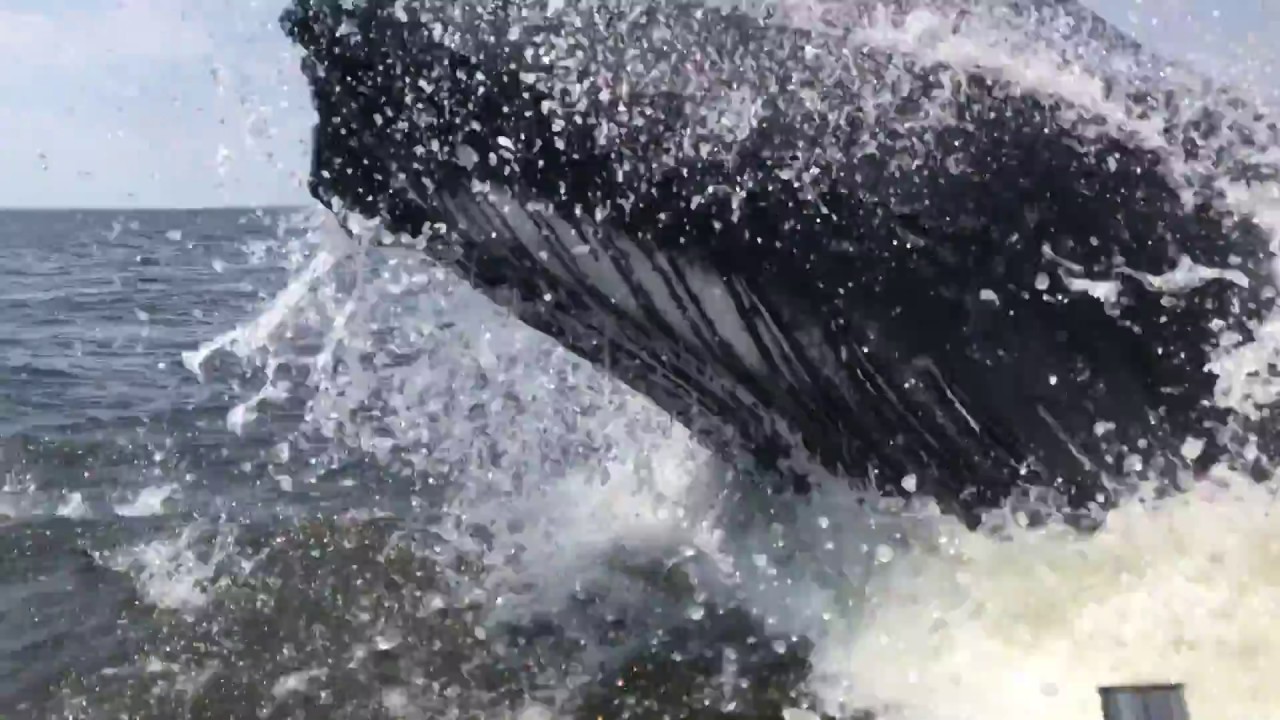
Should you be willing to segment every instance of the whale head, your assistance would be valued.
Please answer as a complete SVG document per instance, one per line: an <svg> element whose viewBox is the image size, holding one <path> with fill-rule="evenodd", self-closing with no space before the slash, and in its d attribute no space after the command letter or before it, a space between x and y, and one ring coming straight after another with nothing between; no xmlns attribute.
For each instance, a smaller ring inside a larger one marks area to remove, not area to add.
<svg viewBox="0 0 1280 720"><path fill-rule="evenodd" d="M696 3L606 2L295 1L282 22L301 49L319 118L313 142L312 193L332 210L378 219L398 241L420 247L525 321L649 396L722 452L747 455L803 489L817 480L865 483L895 494L927 494L969 522L1023 488L1044 488L1073 508L1101 507L1135 463L1164 473L1201 467L1228 452L1231 419L1214 404L1210 353L1224 331L1243 333L1270 302L1265 235L1250 218L1223 209L1212 193L1179 185L1167 154L1116 128L1100 109L1030 88L979 67L962 67L905 49L891 34L855 30L876 13L906 13L898 4L863 4L857 19L795 27L796 7L751 12ZM1014 14L1041 13L1123 53L1134 46L1074 3L1013 3ZM1114 103L1176 102L1141 88L1111 88ZM1208 450L1191 458L1179 451L1187 437L1205 438ZM1226 132L1208 116L1188 121Z"/></svg>

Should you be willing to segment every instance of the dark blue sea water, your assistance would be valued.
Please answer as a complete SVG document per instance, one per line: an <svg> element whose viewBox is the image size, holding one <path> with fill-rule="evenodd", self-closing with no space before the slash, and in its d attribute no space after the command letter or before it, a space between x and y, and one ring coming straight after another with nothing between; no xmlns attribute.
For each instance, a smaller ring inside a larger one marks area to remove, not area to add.
<svg viewBox="0 0 1280 720"><path fill-rule="evenodd" d="M606 417L598 401L565 395L598 383L545 340L502 340L471 326L467 309L429 322L423 346L437 351L459 346L480 358L470 370L437 360L411 367L414 350L387 340L379 362L407 382L424 381L419 408L402 409L401 417L421 417L425 431L399 449L428 448L427 456L456 458L449 466L389 458L386 443L363 436L345 444L301 431L308 395L302 383L264 407L254 421L232 430L230 411L264 385L263 367L217 352L203 362L203 378L184 365L183 354L257 316L292 276L282 265L287 245L304 234L289 212L216 211L191 212L5 212L0 221L0 718L244 718L541 717L572 695L572 715L583 717L773 717L804 670L803 649L763 642L753 619L731 610L692 612L689 580L670 564L636 562L601 591L628 581L635 609L574 614L574 619L526 616L497 635L480 617L484 601L458 589L473 570L462 555L431 552L443 531L417 532L441 495L430 486L438 477L509 473L516 487L533 481L515 450L526 446L548 472L583 466L598 476L617 453L606 431L589 430L586 417ZM554 544L540 562L549 586L572 595L571 606L588 607L596 601L567 574L575 544ZM581 530L561 524L592 565L593 529L615 523L593 517L585 499ZM522 363L528 349L475 350L487 341L532 344L547 362ZM493 363L530 367L534 381L501 381ZM625 519L634 492L598 506ZM506 532L525 520L518 515L489 519L489 527ZM534 515L575 511L563 504L533 507ZM533 555L532 538L500 553ZM525 420L520 441L502 439ZM498 554L489 533L476 540Z"/></svg>
<svg viewBox="0 0 1280 720"><path fill-rule="evenodd" d="M250 314L284 279L280 267L251 256L277 240L278 213L218 212L7 212L0 214L0 471L2 477L0 543L0 707L13 712L40 699L74 673L94 673L127 655L134 622L120 613L137 602L135 583L95 557L189 524L192 517L260 506L252 469L263 440L237 437L227 431L225 419L233 390L227 377L203 384L182 365L181 353Z"/></svg>
<svg viewBox="0 0 1280 720"><path fill-rule="evenodd" d="M1093 718L1097 684L1133 679L1137 671L1108 666L1112 639L1150 679L1175 660L1208 705L1225 692L1251 708L1267 704L1261 617L1276 606L1274 492L1243 478L1223 484L1218 500L1125 510L1120 522L1087 541L1071 533L1019 531L1012 540L980 537L940 518L881 508L853 489L825 485L804 499L764 493L765 483L715 460L667 416L410 251L363 250L310 213L229 211L0 213L0 718L114 719L715 718L809 718L793 709L836 696L841 718L868 719L858 683L883 683L909 704L918 672L983 708L1005 708L1006 688L1024 684L1018 708L1066 697L1060 717ZM928 718L952 696L928 695L903 718ZM1159 624L1168 644L1125 645ZM1223 678L1263 678L1250 696ZM1023 677L1023 657L1039 658L1039 674ZM260 395L255 414L236 410Z"/></svg>

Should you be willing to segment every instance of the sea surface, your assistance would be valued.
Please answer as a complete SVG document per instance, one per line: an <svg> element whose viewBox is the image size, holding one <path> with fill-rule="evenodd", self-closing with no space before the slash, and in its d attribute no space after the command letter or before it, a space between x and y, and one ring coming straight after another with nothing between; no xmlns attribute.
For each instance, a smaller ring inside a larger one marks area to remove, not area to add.
<svg viewBox="0 0 1280 720"><path fill-rule="evenodd" d="M5 212L0 222L0 718L788 718L841 717L1088 720L1099 717L1098 686L1139 682L1185 682L1196 718L1255 719L1280 716L1280 690L1268 679L1280 656L1280 541L1275 486L1220 472L1187 495L1122 505L1088 537L1057 524L1028 529L1013 511L982 533L969 532L924 502L903 507L838 483L824 483L806 498L768 495L752 471L715 460L658 408L515 320L417 252L369 247L369 228L343 227L317 210L175 212Z"/></svg>
<svg viewBox="0 0 1280 720"><path fill-rule="evenodd" d="M0 226L0 717L152 718L550 716L560 706L582 716L776 716L804 669L803 645L765 639L755 620L731 608L709 611L668 552L636 558L611 536L620 518L634 522L633 542L653 543L656 495L651 482L615 481L616 495L591 494L640 458L652 466L643 437L667 442L681 431L650 409L630 410L635 400L542 337L518 328L485 302L414 259L344 256L348 264L382 263L383 296L361 296L337 277L326 293L306 284L310 309L286 288L319 256L314 217L295 211L4 212ZM341 355L375 352L399 400L360 398L364 408L334 425L354 391L325 384L351 374ZM207 345L226 332L243 347L258 323L306 312L319 334L277 330L298 354L267 358ZM563 537L496 547L492 531L537 518L491 514L511 502L552 518ZM353 298L359 299L368 347L348 337L328 373L314 357L330 349L323 332L350 325ZM549 592L556 597L509 618L494 617L495 595ZM499 579L493 556L542 553L531 571ZM422 434L396 438L381 425L393 417L420 419ZM537 473L572 479L553 491L510 498L538 484ZM623 584L641 603L601 600ZM413 320L391 322L385 310L413 305ZM582 482L582 515L564 518ZM593 586L600 566L623 569ZM698 451L677 437L680 458ZM448 537L450 524L476 542ZM642 438L619 449L618 438Z"/></svg>
<svg viewBox="0 0 1280 720"><path fill-rule="evenodd" d="M234 375L203 383L183 366L181 353L252 313L284 280L283 269L252 257L277 239L277 214L240 211L118 213L117 212L0 212L0 493L0 710L7 717L44 717L46 700L74 677L92 681L104 669L130 663L156 620L125 567L126 559L107 556L133 548L144 565L146 544L207 519L234 517L267 525L287 508L255 481L271 431L237 436L227 429Z"/></svg>

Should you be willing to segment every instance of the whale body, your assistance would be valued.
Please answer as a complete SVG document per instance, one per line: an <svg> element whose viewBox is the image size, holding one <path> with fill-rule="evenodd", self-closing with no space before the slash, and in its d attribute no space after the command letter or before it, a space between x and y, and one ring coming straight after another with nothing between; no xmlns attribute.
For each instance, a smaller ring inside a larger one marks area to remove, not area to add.
<svg viewBox="0 0 1280 720"><path fill-rule="evenodd" d="M595 1L294 0L281 22L300 49L317 113L310 188L332 210L376 219L400 241L420 247L529 324L648 396L721 452L753 458L802 490L820 479L844 478L898 494L925 493L968 522L1025 488L1043 488L1073 509L1110 503L1111 477L1203 466L1227 454L1229 417L1213 403L1211 352L1223 331L1244 334L1270 301L1265 235L1251 219L1224 210L1210 187L1181 186L1167 156L1106 125L1095 110L976 68L956 68L822 23L800 30L771 13L685 3ZM1116 52L1139 52L1120 34L1077 5L1011 4L1011 16L1038 14ZM1232 132L1227 121L1206 111L1165 132L1181 159L1213 163L1210 138ZM1124 87L1107 98L1173 112L1177 100ZM848 7L848 28L884 12L890 29L901 6Z"/></svg>

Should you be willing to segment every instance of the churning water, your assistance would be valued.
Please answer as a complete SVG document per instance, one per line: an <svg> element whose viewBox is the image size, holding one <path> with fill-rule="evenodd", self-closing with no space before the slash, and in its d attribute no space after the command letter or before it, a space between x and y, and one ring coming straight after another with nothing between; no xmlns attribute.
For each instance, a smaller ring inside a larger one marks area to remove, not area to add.
<svg viewBox="0 0 1280 720"><path fill-rule="evenodd" d="M922 502L898 505L830 481L805 498L768 496L754 479L714 459L652 404L519 323L415 251L370 248L376 229L309 212L298 215L152 214L128 217L31 214L1 216L5 367L2 371L5 565L0 581L0 701L31 717L809 717L808 712L910 719L1097 718L1097 685L1157 681L1185 682L1195 718L1280 717L1280 687L1268 675L1280 662L1280 541L1274 486L1216 470L1183 496L1135 496L1086 537L1054 522L1032 528L1013 505L973 534ZM1148 69L1085 53L1043 34L955 23L948 14L921 9L904 16L867 15L858 42L962 68L981 68L1028 91L1062 96L1104 121L1099 128L1164 154L1189 191L1209 185L1280 238L1276 183L1263 179L1245 185L1223 167L1274 166L1274 134L1209 91L1165 73L1179 103L1140 112L1108 88ZM1280 392L1272 374L1280 325L1267 321L1250 343L1224 338L1217 401L1252 414ZM1198 107L1222 112L1251 135L1220 134L1214 163L1184 159L1164 130ZM1187 267L1150 285L1155 293L1231 269ZM1078 278L1082 301L1107 301L1106 279Z"/></svg>

